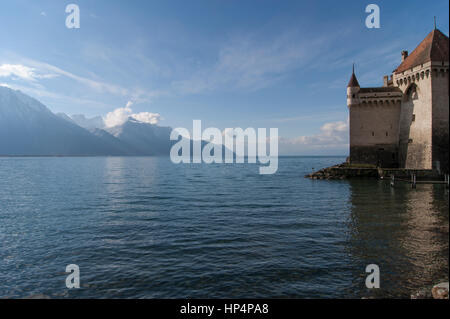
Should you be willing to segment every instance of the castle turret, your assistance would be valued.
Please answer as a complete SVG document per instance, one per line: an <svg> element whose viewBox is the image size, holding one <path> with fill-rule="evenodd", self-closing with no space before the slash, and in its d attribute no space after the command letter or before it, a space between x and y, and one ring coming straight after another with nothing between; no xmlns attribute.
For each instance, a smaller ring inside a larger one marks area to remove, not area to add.
<svg viewBox="0 0 450 319"><path fill-rule="evenodd" d="M354 67L353 65L352 75L347 87L347 105L349 106L359 104L359 101L358 94L360 90L360 86L357 80L356 76L354 72Z"/></svg>

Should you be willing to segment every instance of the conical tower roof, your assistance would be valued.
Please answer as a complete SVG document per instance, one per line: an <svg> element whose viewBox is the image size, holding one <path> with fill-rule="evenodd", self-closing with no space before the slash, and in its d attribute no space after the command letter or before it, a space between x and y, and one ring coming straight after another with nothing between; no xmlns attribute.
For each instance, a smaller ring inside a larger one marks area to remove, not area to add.
<svg viewBox="0 0 450 319"><path fill-rule="evenodd" d="M353 65L352 75L347 87L360 87L360 86L357 80L356 76L354 72L354 67Z"/></svg>

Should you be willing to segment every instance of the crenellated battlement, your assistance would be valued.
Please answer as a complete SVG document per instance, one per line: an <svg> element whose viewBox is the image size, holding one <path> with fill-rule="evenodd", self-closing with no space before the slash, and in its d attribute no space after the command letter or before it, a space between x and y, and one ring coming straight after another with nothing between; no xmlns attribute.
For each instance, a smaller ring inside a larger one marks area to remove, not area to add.
<svg viewBox="0 0 450 319"><path fill-rule="evenodd" d="M444 78L449 76L449 61L439 62L430 62L432 61L416 66L402 72L393 74L393 80L397 87L404 89L410 85L411 83L415 83L423 80L427 80L433 77L437 78L441 77Z"/></svg>

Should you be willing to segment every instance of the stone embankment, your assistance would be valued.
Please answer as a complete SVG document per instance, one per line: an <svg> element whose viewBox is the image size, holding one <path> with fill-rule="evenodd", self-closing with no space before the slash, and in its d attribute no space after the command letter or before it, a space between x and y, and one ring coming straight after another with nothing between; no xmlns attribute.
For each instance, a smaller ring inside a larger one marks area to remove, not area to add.
<svg viewBox="0 0 450 319"><path fill-rule="evenodd" d="M394 169L378 168L374 166L343 163L341 164L322 169L304 176L307 178L316 179L327 179L325 180L356 178L374 178L381 179L393 177L401 179L410 179L412 174L416 175L417 180L443 180L443 175L434 170L421 170L399 169Z"/></svg>

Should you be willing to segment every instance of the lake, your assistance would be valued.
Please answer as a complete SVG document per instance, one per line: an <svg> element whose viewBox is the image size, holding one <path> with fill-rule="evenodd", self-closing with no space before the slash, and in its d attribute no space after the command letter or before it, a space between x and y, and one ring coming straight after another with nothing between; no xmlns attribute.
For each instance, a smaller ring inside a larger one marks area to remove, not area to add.
<svg viewBox="0 0 450 319"><path fill-rule="evenodd" d="M363 297L408 298L416 290L448 277L449 238L448 227L448 192L443 185L419 185L413 190L409 184L397 183L393 189L386 180L312 180L302 177L313 170L344 162L345 157L281 157L276 175L258 175L259 164L173 164L168 157L44 157L39 158L0 158L0 298L40 297L61 298L359 298ZM365 267L374 263L380 267L380 289L367 289L365 285ZM67 289L65 268L70 263L80 267L81 289Z"/></svg>

